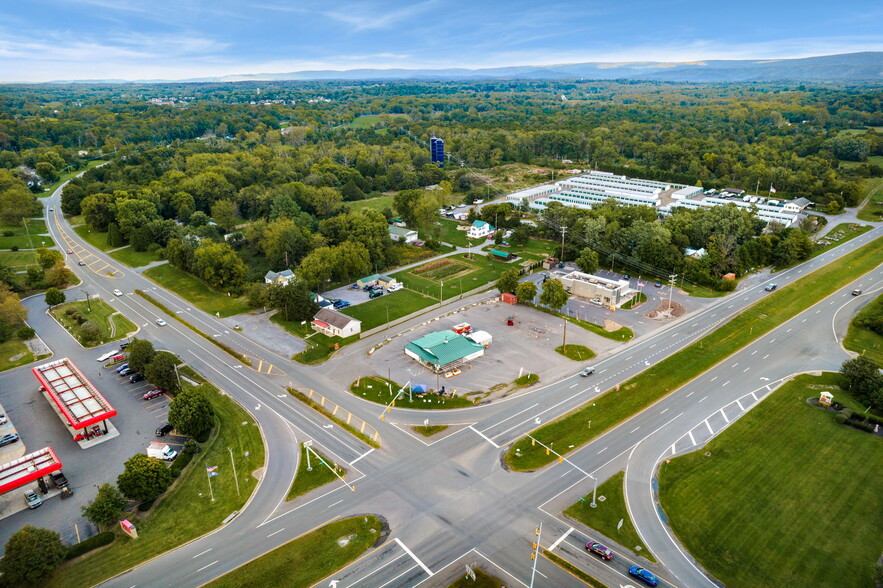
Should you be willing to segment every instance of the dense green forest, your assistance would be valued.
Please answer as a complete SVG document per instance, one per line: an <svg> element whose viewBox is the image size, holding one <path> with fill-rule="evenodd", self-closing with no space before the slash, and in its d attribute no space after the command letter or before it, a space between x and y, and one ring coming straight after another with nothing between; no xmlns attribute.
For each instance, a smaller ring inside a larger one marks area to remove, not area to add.
<svg viewBox="0 0 883 588"><path fill-rule="evenodd" d="M877 88L770 84L692 84L573 81L487 81L479 82L296 82L209 84L0 86L0 214L12 223L30 213L34 193L95 158L111 160L71 181L63 192L62 210L80 216L92 229L107 233L108 244L156 254L221 291L242 293L268 269L298 268L298 275L312 287L396 266L408 252L390 240L386 222L395 215L406 219L437 249L441 231L436 220L440 205L508 192L507 171L512 166L534 166L519 179L525 183L547 181L556 170L582 167L707 187L775 188L780 196L810 198L818 209L834 212L859 203L862 179L883 174L878 163L883 152L883 108ZM628 209L609 204L587 212L552 206L534 229L520 229L517 239L526 239L531 232L556 239L563 227L571 236L563 255L574 260L591 248L605 261L619 257L651 273L680 272L696 283L726 289L719 276L771 264L785 266L810 255L809 225L767 230L748 213L730 208L680 212L660 221L653 210ZM482 211L499 226L519 226L522 212L507 205ZM431 164L426 142L432 136L444 138L450 158L446 169ZM385 194L396 196L383 210L360 209L353 204ZM684 259L684 247L706 248L710 254L700 260Z"/></svg>

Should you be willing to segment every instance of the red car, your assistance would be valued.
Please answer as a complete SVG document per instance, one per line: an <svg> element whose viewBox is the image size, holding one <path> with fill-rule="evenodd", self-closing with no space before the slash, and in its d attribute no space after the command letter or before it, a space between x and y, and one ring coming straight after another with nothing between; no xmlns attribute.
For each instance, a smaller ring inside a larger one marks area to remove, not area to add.
<svg viewBox="0 0 883 588"><path fill-rule="evenodd" d="M68 249L67 252L67 254L72 255L73 253L74 252L70 249Z"/></svg>
<svg viewBox="0 0 883 588"><path fill-rule="evenodd" d="M163 390L158 389L154 389L147 392L143 395L143 400L149 400L158 397L164 394Z"/></svg>
<svg viewBox="0 0 883 588"><path fill-rule="evenodd" d="M590 541L586 545L586 549L598 555L606 560L610 560L613 558L613 554L612 550L605 546L599 543Z"/></svg>

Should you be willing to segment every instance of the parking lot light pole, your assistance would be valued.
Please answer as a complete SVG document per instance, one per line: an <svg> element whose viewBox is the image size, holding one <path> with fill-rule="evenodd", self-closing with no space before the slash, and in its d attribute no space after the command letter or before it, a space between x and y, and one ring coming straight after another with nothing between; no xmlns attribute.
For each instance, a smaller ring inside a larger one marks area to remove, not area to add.
<svg viewBox="0 0 883 588"><path fill-rule="evenodd" d="M596 497L597 483L597 478L589 473L589 476L593 479L594 483L593 488L593 497L592 501L589 505L593 508L597 507Z"/></svg>
<svg viewBox="0 0 883 588"><path fill-rule="evenodd" d="M83 289L80 290L85 294L87 303L87 311L91 313L91 306L90 295L87 290Z"/></svg>

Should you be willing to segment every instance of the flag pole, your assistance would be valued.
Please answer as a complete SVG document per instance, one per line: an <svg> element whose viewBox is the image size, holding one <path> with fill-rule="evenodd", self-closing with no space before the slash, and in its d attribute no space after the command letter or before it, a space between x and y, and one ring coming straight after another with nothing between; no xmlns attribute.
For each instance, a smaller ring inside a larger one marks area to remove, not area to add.
<svg viewBox="0 0 883 588"><path fill-rule="evenodd" d="M213 492L211 481L211 474L207 467L206 471L208 483L210 490L211 501L214 501Z"/></svg>

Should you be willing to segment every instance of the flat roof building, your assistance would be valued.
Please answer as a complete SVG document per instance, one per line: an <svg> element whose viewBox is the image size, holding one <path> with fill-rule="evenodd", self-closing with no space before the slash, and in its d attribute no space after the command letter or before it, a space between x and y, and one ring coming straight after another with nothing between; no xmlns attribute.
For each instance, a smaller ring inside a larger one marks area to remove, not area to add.
<svg viewBox="0 0 883 588"><path fill-rule="evenodd" d="M606 306L618 306L627 300L632 291L627 280L614 280L577 271L575 271L558 277L564 286L571 294L585 298L598 300Z"/></svg>

